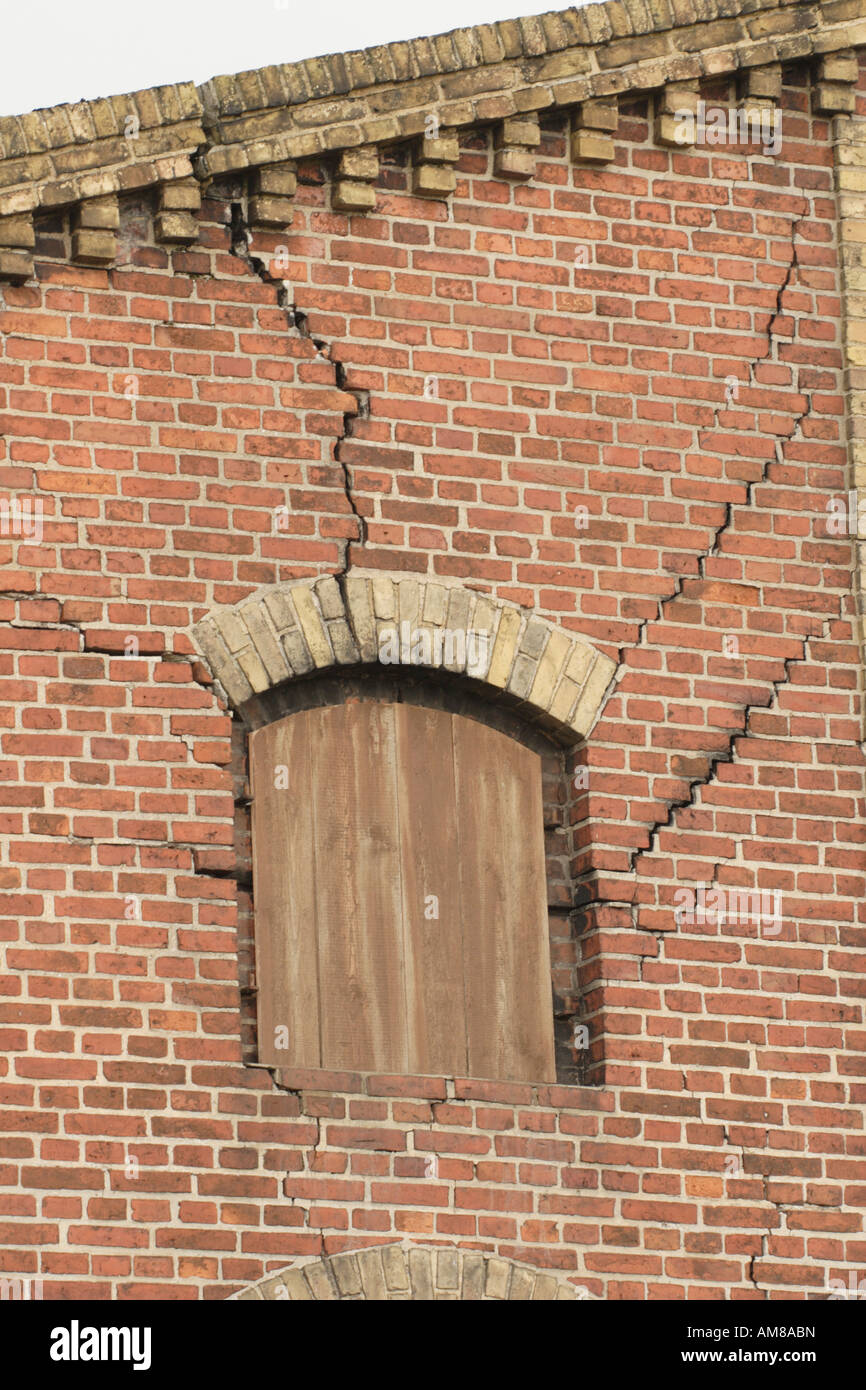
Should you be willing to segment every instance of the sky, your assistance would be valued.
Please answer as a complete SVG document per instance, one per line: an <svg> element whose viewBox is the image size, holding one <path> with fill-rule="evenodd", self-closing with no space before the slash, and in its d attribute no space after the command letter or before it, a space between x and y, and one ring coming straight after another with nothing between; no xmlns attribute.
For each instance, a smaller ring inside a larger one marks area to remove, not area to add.
<svg viewBox="0 0 866 1390"><path fill-rule="evenodd" d="M413 0L25 0L15 5L5 0L2 21L5 58L0 76L0 115L20 114L38 108L190 80L199 83L216 75L443 32L447 30L560 8L555 0Z"/></svg>

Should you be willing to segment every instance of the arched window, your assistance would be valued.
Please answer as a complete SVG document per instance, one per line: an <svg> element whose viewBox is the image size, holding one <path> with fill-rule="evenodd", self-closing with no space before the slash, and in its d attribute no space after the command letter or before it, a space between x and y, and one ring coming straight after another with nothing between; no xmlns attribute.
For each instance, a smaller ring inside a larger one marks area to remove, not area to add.
<svg viewBox="0 0 866 1390"><path fill-rule="evenodd" d="M577 875L593 873L583 829L588 815L587 762L578 756L615 682L616 665L584 637L511 602L447 580L380 571L281 581L200 619L192 635L235 719L235 868L244 1060L285 1069L375 1071L572 1082L584 1076L590 1030L577 1022L586 988L596 989L595 964L581 977L575 918Z"/></svg>
<svg viewBox="0 0 866 1390"><path fill-rule="evenodd" d="M497 729L448 709L374 698L302 709L255 730L250 736L254 885L260 1061L270 1065L542 1081L555 1080L540 754Z"/></svg>

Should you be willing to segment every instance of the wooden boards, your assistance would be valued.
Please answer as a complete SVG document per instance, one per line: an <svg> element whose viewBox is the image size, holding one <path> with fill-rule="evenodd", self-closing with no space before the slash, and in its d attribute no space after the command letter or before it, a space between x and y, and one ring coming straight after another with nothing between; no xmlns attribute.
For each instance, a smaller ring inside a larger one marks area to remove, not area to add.
<svg viewBox="0 0 866 1390"><path fill-rule="evenodd" d="M466 717L422 706L368 700L301 711L251 735L251 760L260 1060L275 1065L548 1081L555 1079L539 756L507 736Z"/></svg>
<svg viewBox="0 0 866 1390"><path fill-rule="evenodd" d="M459 865L465 966L466 1012L470 1075L508 1079L555 1080L553 1053L553 1008L548 937L540 758L494 729L456 717L453 730L460 845Z"/></svg>

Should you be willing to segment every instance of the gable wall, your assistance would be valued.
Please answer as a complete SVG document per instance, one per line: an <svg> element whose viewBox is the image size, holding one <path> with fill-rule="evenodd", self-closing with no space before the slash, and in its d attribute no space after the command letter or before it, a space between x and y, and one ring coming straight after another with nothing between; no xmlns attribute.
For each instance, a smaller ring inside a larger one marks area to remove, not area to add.
<svg viewBox="0 0 866 1390"><path fill-rule="evenodd" d="M613 164L572 164L562 119L546 122L534 177L525 183L493 178L490 130L462 133L456 192L446 205L412 195L404 154L384 161L374 213L356 218L332 210L325 168L302 164L291 228L248 232L245 181L233 174L209 187L195 245L171 251L149 239L150 194L124 201L116 268L70 266L67 216L38 219L37 279L4 288L0 324L0 481L4 495L42 503L41 535L0 535L4 566L0 736L3 1134L0 1138L3 1273L44 1276L47 1296L224 1296L292 1259L406 1236L455 1242L557 1270L602 1297L800 1297L863 1265L862 764L852 536L827 534L828 503L848 488L831 122L811 112L807 71L786 69L782 154L658 146L646 99L622 100ZM250 910L241 764L232 771L231 719L190 636L198 619L276 582L340 572L440 577L521 605L592 642L619 665L619 679L580 757L590 778L557 832L579 905L571 923L581 1016L590 1032L580 1088L279 1072L242 1066L240 986L249 987ZM676 921L676 890L697 885L781 893L781 923ZM702 95L727 104L726 80Z"/></svg>

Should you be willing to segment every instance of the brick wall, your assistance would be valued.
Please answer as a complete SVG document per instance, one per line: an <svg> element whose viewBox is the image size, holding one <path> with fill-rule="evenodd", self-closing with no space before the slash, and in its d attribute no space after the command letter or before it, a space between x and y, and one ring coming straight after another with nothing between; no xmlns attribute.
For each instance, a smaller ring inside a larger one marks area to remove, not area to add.
<svg viewBox="0 0 866 1390"><path fill-rule="evenodd" d="M384 151L375 210L363 217L332 210L326 166L301 164L291 229L249 230L246 184L236 175L210 184L192 247L170 250L150 239L150 196L122 198L118 264L109 270L70 265L70 216L37 217L36 278L3 289L0 317L0 490L42 504L41 533L1 535L0 755L0 1272L43 1278L46 1297L224 1297L294 1259L402 1238L457 1243L556 1271L605 1298L804 1298L864 1267L863 778L851 537L827 530L828 503L847 489L837 214L830 122L811 113L809 71L785 69L783 151L772 161L753 148L679 149L656 144L648 98L622 98L612 164L573 164L564 119L549 118L532 180L495 178L489 129L462 132L456 191L448 202L414 195L405 151ZM583 1087L268 1072L249 1063L251 936L248 849L235 821L244 768L232 755L232 719L189 635L198 619L271 583L344 572L437 575L522 605L588 639L619 664L619 681L579 758L590 774L557 836L576 910L566 920L588 1046ZM678 891L777 893L778 921L675 915ZM726 105L734 93L722 78L702 96Z"/></svg>

